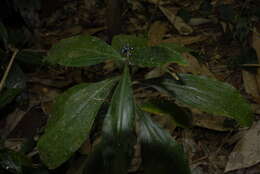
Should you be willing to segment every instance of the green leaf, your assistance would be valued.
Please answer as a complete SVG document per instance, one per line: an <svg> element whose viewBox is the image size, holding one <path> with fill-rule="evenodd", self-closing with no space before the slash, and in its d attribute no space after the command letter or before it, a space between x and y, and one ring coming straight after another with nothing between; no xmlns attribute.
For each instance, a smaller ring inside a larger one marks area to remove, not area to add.
<svg viewBox="0 0 260 174"><path fill-rule="evenodd" d="M103 130L103 140L106 146L103 150L105 155L104 158L105 162L110 164L107 170L113 173L126 174L129 161L128 158L130 152L131 146L134 142L134 136L132 132L134 131L134 104L133 93L131 85L131 81L128 68L126 65L125 67L123 76L114 93L112 99L108 112L104 121Z"/></svg>
<svg viewBox="0 0 260 174"><path fill-rule="evenodd" d="M1 149L0 152L0 166L4 169L12 173L18 174L22 174L23 172L22 167L24 166L28 166L26 167L32 166L31 161L24 155L20 153L16 152L6 149Z"/></svg>
<svg viewBox="0 0 260 174"><path fill-rule="evenodd" d="M8 38L8 34L6 29L3 23L1 21L0 23L0 37L3 41L4 45L7 46Z"/></svg>
<svg viewBox="0 0 260 174"><path fill-rule="evenodd" d="M114 47L117 51L123 55L124 55L124 51L128 51L132 52L134 51L148 46L148 40L146 38L134 36L135 35L118 35L114 37L113 38L112 43L112 47Z"/></svg>
<svg viewBox="0 0 260 174"><path fill-rule="evenodd" d="M0 109L1 109L7 105L8 104L12 102L15 98L15 97L21 93L22 89L18 88L8 88L6 89L0 93Z"/></svg>
<svg viewBox="0 0 260 174"><path fill-rule="evenodd" d="M172 78L167 78L162 81L163 87L178 101L188 106L193 107L212 114L226 116L234 119L238 121L241 125L245 126L249 126L252 124L253 118L252 112L250 106L247 101L243 98L235 88L230 85L226 83L221 82L211 78L200 76L193 75L189 74L179 74L180 80L178 81Z"/></svg>
<svg viewBox="0 0 260 174"><path fill-rule="evenodd" d="M87 66L98 64L105 61L105 60L112 59L121 59L121 58L120 54L109 45L103 41L95 37L86 35L79 35L81 36L76 36L62 40L53 46L49 52L47 57L45 60L53 64L58 64L66 66L78 67Z"/></svg>
<svg viewBox="0 0 260 174"><path fill-rule="evenodd" d="M115 91L112 98L111 104L110 106L104 122L103 132L104 136L109 138L121 140L126 138L125 136L126 134L130 134L133 130L134 114L134 110L133 93L131 85L131 81L128 68L129 67L125 66L124 71L122 78Z"/></svg>
<svg viewBox="0 0 260 174"><path fill-rule="evenodd" d="M165 47L159 46L155 46L153 47L149 47L141 49L134 51L131 61L131 63L142 67L155 67L162 66L168 63L176 63L182 65L188 64L186 62L186 61L181 54L181 53L174 51L171 49Z"/></svg>
<svg viewBox="0 0 260 174"><path fill-rule="evenodd" d="M176 56L177 58L181 52L182 53L194 51L194 50L191 49L183 46L179 44L173 43L161 43L158 45L155 46L167 48L168 50L172 52L172 54ZM185 58L183 57L182 56L180 61L185 61L186 63L184 64L187 64L187 62Z"/></svg>
<svg viewBox="0 0 260 174"><path fill-rule="evenodd" d="M182 108L171 101L165 100L159 99L161 100L152 100L146 103L145 103L141 106L142 110L158 115L167 116L171 118L174 123L178 126L185 128L189 128L192 127L192 118L191 114L188 114L188 112Z"/></svg>
<svg viewBox="0 0 260 174"><path fill-rule="evenodd" d="M112 152L114 156L114 150L110 148L111 151L111 153L107 150L109 147L106 147L106 145L104 142L98 143L100 144L95 145L94 149L90 154L88 157L87 162L84 168L83 173L84 174L93 174L91 173L99 174L103 174L108 173L112 170L109 168L113 168L120 167L120 164L116 164L111 161L106 160L106 157L111 154ZM119 166L112 166L113 164ZM118 174L116 173L110 173L113 174ZM106 150L106 152L103 150L106 149Z"/></svg>
<svg viewBox="0 0 260 174"><path fill-rule="evenodd" d="M147 113L145 113L139 109L136 109L140 119L140 133L139 138L141 145L142 153L141 151L143 164L144 166L145 174L167 174L171 173L182 174L191 174L188 164L188 162L185 156L182 146L177 143L171 136L170 134L161 128L153 122Z"/></svg>
<svg viewBox="0 0 260 174"><path fill-rule="evenodd" d="M58 97L54 105L54 109L51 115L45 130L45 134L39 139L38 146L40 156L43 161L48 167L52 169L57 167L70 158L73 153L81 146L84 141L88 136L91 129L96 116L99 109L117 80L117 78L113 78L96 83L88 84L81 84L73 87L66 91L65 93Z"/></svg>

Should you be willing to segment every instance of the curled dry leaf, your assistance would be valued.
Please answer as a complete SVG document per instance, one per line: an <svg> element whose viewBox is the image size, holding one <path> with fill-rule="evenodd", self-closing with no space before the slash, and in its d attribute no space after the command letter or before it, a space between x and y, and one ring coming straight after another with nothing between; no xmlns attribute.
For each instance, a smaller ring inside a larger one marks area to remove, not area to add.
<svg viewBox="0 0 260 174"><path fill-rule="evenodd" d="M235 129L233 125L232 124L228 124L227 118L225 117L219 116L215 116L205 113L203 113L195 109L192 109L193 119L193 124L196 126L209 129L211 130L220 131L231 131Z"/></svg>
<svg viewBox="0 0 260 174"><path fill-rule="evenodd" d="M168 29L167 24L163 22L159 21L156 21L150 26L148 34L149 42L150 45L155 45L159 43L159 41L161 41L165 35Z"/></svg>
<svg viewBox="0 0 260 174"><path fill-rule="evenodd" d="M260 65L260 35L259 31L255 28L253 32L253 41L252 45L256 52L258 58L258 62ZM258 89L260 89L260 68L257 69L257 73L256 77L257 81Z"/></svg>
<svg viewBox="0 0 260 174"><path fill-rule="evenodd" d="M233 151L229 156L229 160L227 164L225 169L225 173L231 171L239 169L241 169L253 166L259 163L260 161L260 133L259 135L260 129L260 121L258 121L246 132L245 133L241 140L238 142Z"/></svg>
<svg viewBox="0 0 260 174"><path fill-rule="evenodd" d="M189 22L189 25L194 26L205 24L212 22L212 20L211 19L203 18L191 18Z"/></svg>
<svg viewBox="0 0 260 174"><path fill-rule="evenodd" d="M188 62L188 66L186 66L180 67L181 72L186 73L190 73L198 75L203 75L209 77L213 77L214 79L214 76L209 70L206 65L200 64L196 58L190 54L188 53L183 53L184 56Z"/></svg>
<svg viewBox="0 0 260 174"><path fill-rule="evenodd" d="M188 24L187 25L181 17L177 16L176 17L177 10L174 8L168 8L161 6L159 6L160 9L167 18L174 26L178 31L180 34L184 35L188 35L192 33L193 31L192 26L191 28Z"/></svg>
<svg viewBox="0 0 260 174"><path fill-rule="evenodd" d="M253 112L256 114L260 115L260 105L258 104L251 104Z"/></svg>
<svg viewBox="0 0 260 174"><path fill-rule="evenodd" d="M259 88L257 84L257 80L256 75L248 71L243 70L242 73L242 74L244 85L246 92L256 99L260 97L259 95L260 93Z"/></svg>
<svg viewBox="0 0 260 174"><path fill-rule="evenodd" d="M106 29L106 27L102 27L104 26L100 27L87 29L85 29L81 32L84 34L92 35L96 33L100 32Z"/></svg>
<svg viewBox="0 0 260 174"><path fill-rule="evenodd" d="M207 40L209 37L209 35L199 35L197 36L173 36L169 38L162 41L160 42L163 43L175 43L184 45L188 45L199 42Z"/></svg>

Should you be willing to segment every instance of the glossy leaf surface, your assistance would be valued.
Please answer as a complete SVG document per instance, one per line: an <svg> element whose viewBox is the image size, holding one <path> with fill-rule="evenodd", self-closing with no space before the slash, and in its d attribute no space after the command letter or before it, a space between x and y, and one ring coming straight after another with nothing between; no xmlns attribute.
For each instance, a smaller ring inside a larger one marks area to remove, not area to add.
<svg viewBox="0 0 260 174"><path fill-rule="evenodd" d="M68 90L63 94L57 98L54 108L45 130L45 134L42 136L38 142L38 148L40 153L40 157L47 166L52 169L57 167L68 159L81 145L88 136L94 121L96 115L99 109L117 80L117 78L113 78L96 83L88 84L81 84L73 87Z"/></svg>
<svg viewBox="0 0 260 174"><path fill-rule="evenodd" d="M134 143L133 133L134 129L134 106L133 93L131 85L132 85L129 73L128 67L125 65L124 73L121 80L116 89L113 95L111 103L108 112L104 121L103 130L103 139L105 146L103 150L104 155L104 162L109 164L110 168L106 169L112 173L126 174L129 161L128 159L131 148L130 146Z"/></svg>
<svg viewBox="0 0 260 174"><path fill-rule="evenodd" d="M86 35L79 35L81 36L76 36L62 40L53 46L49 52L47 57L45 60L53 64L61 64L59 65L78 67L94 65L110 59L121 59L121 58L120 54L109 45L103 41L95 37Z"/></svg>
<svg viewBox="0 0 260 174"><path fill-rule="evenodd" d="M131 63L142 67L155 67L162 66L168 63L175 63L183 65L187 64L186 63L186 61L181 54L182 53L172 51L171 49L163 47L153 46L155 47L149 47L137 50L134 52L131 61Z"/></svg>
<svg viewBox="0 0 260 174"><path fill-rule="evenodd" d="M126 151L125 147L120 146L120 145L116 147L111 146L111 144L108 144L103 141L95 147L94 151L89 155L87 163L84 169L84 170L83 174L95 173L96 174L105 174L103 173L110 174L122 174L127 173L128 165L129 161L130 163L130 156L128 151ZM129 159L126 159L127 156Z"/></svg>
<svg viewBox="0 0 260 174"><path fill-rule="evenodd" d="M118 35L114 37L112 41L112 45L119 53L123 55L128 51L130 53L134 51L148 46L148 40L142 37L138 37L133 35L125 35L121 34L123 35Z"/></svg>
<svg viewBox="0 0 260 174"><path fill-rule="evenodd" d="M193 75L189 74L179 74L180 80L179 82L172 78L167 78L162 81L162 86L178 101L188 106L193 107L212 114L226 116L234 119L238 121L241 125L246 126L251 126L253 117L252 112L250 106L247 101L243 98L235 88L230 85L226 83L221 82L211 78L200 76Z"/></svg>
<svg viewBox="0 0 260 174"><path fill-rule="evenodd" d="M178 126L186 128L188 128L192 126L192 116L187 111L182 108L178 106L173 102L171 101L165 100L159 99L161 100L153 100L146 103L141 106L142 110L158 115L169 116L174 123Z"/></svg>
<svg viewBox="0 0 260 174"><path fill-rule="evenodd" d="M137 110L140 120L140 132L139 139L141 144L143 165L144 165L145 174L167 174L171 173L182 174L191 174L189 167L188 162L185 156L182 146L177 143L171 136L171 135L156 124L152 120L148 114L139 109Z"/></svg>

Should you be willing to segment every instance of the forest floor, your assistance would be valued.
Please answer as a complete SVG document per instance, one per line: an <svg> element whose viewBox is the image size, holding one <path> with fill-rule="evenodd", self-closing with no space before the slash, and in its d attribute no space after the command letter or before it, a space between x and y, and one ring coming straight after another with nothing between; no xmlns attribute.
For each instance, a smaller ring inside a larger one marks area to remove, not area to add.
<svg viewBox="0 0 260 174"><path fill-rule="evenodd" d="M243 128L238 129L226 123L227 119L220 116L215 116L193 110L194 127L189 129L179 128L160 117L158 120L162 127L166 128L183 146L188 155L192 174L260 174L260 57L260 28L259 17L251 12L260 7L252 1L219 0L205 1L199 0L193 1L187 0L177 1L164 0L160 1L156 0L133 0L128 3L123 14L122 33L148 37L150 45L155 45L162 42L177 43L195 51L184 55L189 63L187 67L181 67L174 64L170 65L174 71L189 73L211 77L230 84L240 91L243 96L251 103L255 118L253 126L247 129ZM19 149L26 139L37 139L47 120L54 98L60 94L69 87L82 82L94 82L116 73L114 67L109 61L105 63L85 68L41 67L33 68L29 66L25 73L27 77L27 96L29 100L25 109L20 106L7 108L4 119L0 121L3 134L7 135L6 147L15 150ZM41 28L37 28L38 40L39 44L28 49L39 52L47 53L53 44L62 39L81 34L87 34L95 36L108 41L107 30L105 23L106 7L103 1L87 0L67 1L54 5L54 9L40 15ZM129 173L141 173L138 154L129 169ZM76 172L76 166L81 166L82 160L74 160L64 173L71 174ZM153 93L136 91L136 95L139 99L152 97ZM91 151L92 143L87 141L81 148L82 152L87 153ZM33 150L29 154L33 156L38 152ZM64 169L57 169L57 173ZM151 71L146 69L144 73Z"/></svg>

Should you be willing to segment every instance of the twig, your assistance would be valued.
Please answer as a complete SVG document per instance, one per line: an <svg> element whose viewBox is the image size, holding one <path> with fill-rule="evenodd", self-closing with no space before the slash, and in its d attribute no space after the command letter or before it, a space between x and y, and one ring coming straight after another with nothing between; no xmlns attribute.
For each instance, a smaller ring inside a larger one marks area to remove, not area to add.
<svg viewBox="0 0 260 174"><path fill-rule="evenodd" d="M16 56L19 51L18 49L14 49L14 51L12 55L11 59L5 71L1 81L0 84L0 92L1 92L3 88L7 77L12 66L14 60Z"/></svg>
<svg viewBox="0 0 260 174"><path fill-rule="evenodd" d="M260 68L260 64L244 64L241 66L246 67L253 67Z"/></svg>

